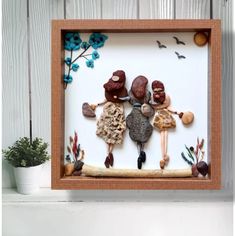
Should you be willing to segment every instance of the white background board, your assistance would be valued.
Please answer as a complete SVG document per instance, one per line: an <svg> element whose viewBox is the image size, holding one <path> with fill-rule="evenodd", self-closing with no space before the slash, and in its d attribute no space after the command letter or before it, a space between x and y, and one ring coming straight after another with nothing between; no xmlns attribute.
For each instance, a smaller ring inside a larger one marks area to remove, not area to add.
<svg viewBox="0 0 235 236"><path fill-rule="evenodd" d="M103 163L107 154L107 146L103 140L96 136L96 123L103 109L101 106L96 109L97 119L91 119L87 118L82 115L82 102L95 103L104 101L104 93L103 84L107 82L113 72L120 69L125 71L127 79L126 86L129 91L132 81L139 75L143 75L147 77L149 81L148 87L151 91L151 84L153 80L161 80L165 85L166 92L171 98L172 109L179 111L192 111L195 115L195 119L192 125L188 126L184 126L178 116L175 116L176 122L176 129L170 131L168 138L168 153L171 159L167 168L170 169L178 169L188 167L188 165L181 157L181 152L186 150L184 145L191 146L195 146L197 137L206 139L205 148L207 150L207 133L208 127L207 120L208 70L208 46L198 47L193 41L193 32L186 33L115 33L105 34L109 37L104 46L98 50L100 55L99 59L95 61L95 65L93 69L86 67L86 59L80 58L77 62L80 66L79 71L70 73L73 77L73 82L67 86L65 94L65 147L69 144L69 136L73 134L75 130L78 132L80 147L85 150L85 163L103 167ZM115 161L114 168L136 168L136 164L138 155L136 144L129 138L129 130L127 129L124 136L124 141L122 145L117 145L113 152ZM147 156L147 160L143 167L145 169L152 169L159 168L159 162L161 158L160 139L160 134L155 128L153 133L145 148ZM173 36L176 36L187 44L185 45L177 45ZM125 115L127 116L132 108L127 102L125 105ZM168 47L160 49L155 41L158 40ZM178 59L174 51L184 55L186 59ZM79 34L84 41L89 38L89 34ZM73 59L82 52L80 51L75 51ZM71 54L67 51L66 58ZM90 48L88 53L93 51ZM68 154L65 148L65 155ZM204 159L207 158L207 151ZM68 68L66 65L66 73Z"/></svg>

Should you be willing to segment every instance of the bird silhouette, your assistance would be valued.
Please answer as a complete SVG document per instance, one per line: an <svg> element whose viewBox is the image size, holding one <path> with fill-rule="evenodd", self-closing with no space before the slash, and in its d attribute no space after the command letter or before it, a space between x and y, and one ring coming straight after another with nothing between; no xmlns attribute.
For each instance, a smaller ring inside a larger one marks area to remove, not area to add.
<svg viewBox="0 0 235 236"><path fill-rule="evenodd" d="M161 42L157 40L156 41L157 43L159 48L161 49L162 48L167 48L165 45L161 44Z"/></svg>
<svg viewBox="0 0 235 236"><path fill-rule="evenodd" d="M180 44L185 45L185 43L184 42L179 40L176 36L172 37L175 39L177 44Z"/></svg>
<svg viewBox="0 0 235 236"><path fill-rule="evenodd" d="M175 51L176 56L177 54L178 59L185 59L187 58L183 55L180 55L179 53Z"/></svg>

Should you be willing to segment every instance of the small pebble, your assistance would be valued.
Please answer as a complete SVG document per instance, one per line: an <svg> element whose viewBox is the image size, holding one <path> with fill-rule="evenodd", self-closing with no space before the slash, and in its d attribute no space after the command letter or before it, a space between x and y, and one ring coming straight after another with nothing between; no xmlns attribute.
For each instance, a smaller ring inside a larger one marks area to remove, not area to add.
<svg viewBox="0 0 235 236"><path fill-rule="evenodd" d="M194 41L197 46L201 46L200 47L205 45L208 41L208 37L206 33L202 32L199 32L195 34L194 37Z"/></svg>
<svg viewBox="0 0 235 236"><path fill-rule="evenodd" d="M161 160L160 163L160 168L163 169L164 169L165 165L165 161L163 160Z"/></svg>
<svg viewBox="0 0 235 236"><path fill-rule="evenodd" d="M192 165L192 174L195 178L196 177L199 175L199 172L196 165Z"/></svg>
<svg viewBox="0 0 235 236"><path fill-rule="evenodd" d="M81 170L79 171L74 171L72 175L75 176L81 176L82 172Z"/></svg>
<svg viewBox="0 0 235 236"><path fill-rule="evenodd" d="M141 111L144 116L149 117L153 116L154 115L154 111L152 107L148 104L144 103L141 107Z"/></svg>
<svg viewBox="0 0 235 236"><path fill-rule="evenodd" d="M82 161L76 161L74 165L74 169L78 171L80 171L82 168L84 164Z"/></svg>
<svg viewBox="0 0 235 236"><path fill-rule="evenodd" d="M141 151L140 154L141 161L144 163L146 160L146 153L143 151Z"/></svg>
<svg viewBox="0 0 235 236"><path fill-rule="evenodd" d="M109 156L107 156L104 163L105 167L108 168L110 167L110 161Z"/></svg>
<svg viewBox="0 0 235 236"><path fill-rule="evenodd" d="M93 109L92 108L94 107L89 107L91 106L87 103L83 103L82 108L82 112L85 117L96 117L96 115Z"/></svg>
<svg viewBox="0 0 235 236"><path fill-rule="evenodd" d="M112 152L111 154L110 152L108 158L109 156L109 160L110 166L113 166L114 160Z"/></svg>
<svg viewBox="0 0 235 236"><path fill-rule="evenodd" d="M206 162L202 161L201 160L198 164L197 162L197 166L196 164L198 172L204 176L206 176L208 174L209 168Z"/></svg>
<svg viewBox="0 0 235 236"><path fill-rule="evenodd" d="M69 163L65 165L65 175L67 176L71 176L74 171L75 170L74 165L73 163Z"/></svg>
<svg viewBox="0 0 235 236"><path fill-rule="evenodd" d="M140 157L137 159L137 165L138 169L141 169L142 167L142 161Z"/></svg>
<svg viewBox="0 0 235 236"><path fill-rule="evenodd" d="M192 123L194 119L194 114L192 112L188 111L189 112L184 112L181 118L182 122L184 125L188 125Z"/></svg>

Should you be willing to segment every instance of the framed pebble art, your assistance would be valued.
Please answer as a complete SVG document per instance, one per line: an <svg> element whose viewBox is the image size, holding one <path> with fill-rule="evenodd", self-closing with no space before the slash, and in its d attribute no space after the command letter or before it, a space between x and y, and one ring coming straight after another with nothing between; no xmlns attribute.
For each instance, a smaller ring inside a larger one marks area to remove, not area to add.
<svg viewBox="0 0 235 236"><path fill-rule="evenodd" d="M221 181L221 33L219 20L52 20L52 189L59 189L220 189Z"/></svg>

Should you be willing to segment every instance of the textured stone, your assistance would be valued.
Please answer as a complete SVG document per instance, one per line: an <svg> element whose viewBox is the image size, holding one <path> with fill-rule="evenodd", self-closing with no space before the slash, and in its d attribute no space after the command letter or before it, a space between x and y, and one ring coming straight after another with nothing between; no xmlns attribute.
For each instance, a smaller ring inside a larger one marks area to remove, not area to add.
<svg viewBox="0 0 235 236"><path fill-rule="evenodd" d="M97 123L97 129L96 133L99 137L103 138L106 143L109 144L121 144L123 140L123 134L126 128L126 124L124 114L123 104L117 103L108 102L104 105L103 109L103 113L102 113L100 118Z"/></svg>
<svg viewBox="0 0 235 236"><path fill-rule="evenodd" d="M153 129L152 125L150 124L149 119L142 114L140 109L136 108L133 108L133 109L129 115L127 116L126 121L127 126L129 129L129 134L131 139L136 142L141 143L146 143L149 139L152 133Z"/></svg>
<svg viewBox="0 0 235 236"><path fill-rule="evenodd" d="M175 120L171 114L167 109L162 109L157 111L155 116L153 122L154 127L159 129L160 131L171 128L175 128L176 127L176 123Z"/></svg>
<svg viewBox="0 0 235 236"><path fill-rule="evenodd" d="M85 117L96 117L96 115L94 111L90 106L88 103L83 103L82 108L82 112Z"/></svg>

